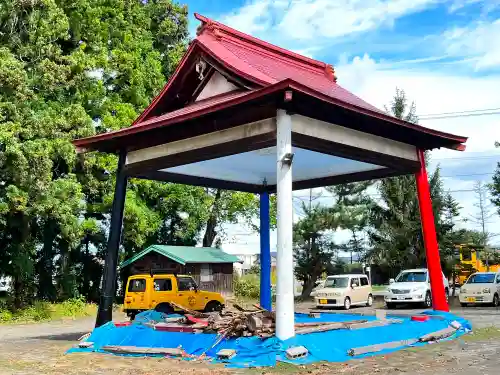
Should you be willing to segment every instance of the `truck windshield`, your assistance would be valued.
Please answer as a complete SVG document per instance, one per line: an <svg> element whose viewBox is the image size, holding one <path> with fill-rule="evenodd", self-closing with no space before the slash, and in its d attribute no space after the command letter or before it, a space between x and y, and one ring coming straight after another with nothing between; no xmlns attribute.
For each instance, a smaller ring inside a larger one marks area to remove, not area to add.
<svg viewBox="0 0 500 375"><path fill-rule="evenodd" d="M399 275L398 276L395 281L398 282L426 282L427 280L427 273L422 271L418 272L404 272Z"/></svg>
<svg viewBox="0 0 500 375"><path fill-rule="evenodd" d="M332 278L327 278L327 280L325 282L325 288L346 288L348 285L348 277L336 277Z"/></svg>
<svg viewBox="0 0 500 375"><path fill-rule="evenodd" d="M474 274L467 280L467 284L487 283L493 283L495 278L495 274Z"/></svg>

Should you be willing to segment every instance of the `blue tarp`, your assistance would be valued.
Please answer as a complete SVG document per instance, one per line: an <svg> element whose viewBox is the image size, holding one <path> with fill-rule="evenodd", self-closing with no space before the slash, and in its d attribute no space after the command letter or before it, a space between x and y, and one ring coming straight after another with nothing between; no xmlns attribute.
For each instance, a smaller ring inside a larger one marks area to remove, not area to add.
<svg viewBox="0 0 500 375"><path fill-rule="evenodd" d="M116 327L112 322L95 329L86 341L93 342L93 348L86 349L80 348L73 348L68 352L89 352L93 351L102 352L101 348L106 345L122 345L127 346L172 348L181 347L190 355L199 355L205 352L208 357L215 358L217 352L221 349L236 349L237 355L225 363L231 367L251 367L272 366L276 365L276 360L298 364L320 361L341 362L354 358L347 355L348 350L352 348L382 343L416 338L448 327L452 321L458 321L462 326L452 338L463 334L472 328L468 321L452 314L430 311L423 313L440 317L423 322L411 321L409 317L397 317L404 322L380 327L365 328L353 330L346 329L300 335L285 341L281 341L275 338L263 339L253 337L225 339L213 348L208 350L216 341L218 337L216 334L198 334L156 331L152 328L141 323L152 320L157 321L162 320L164 314L152 311L148 311L137 315L133 325L121 327ZM322 314L317 318L312 318L305 314L296 314L296 322L332 322L349 321L362 319L375 320L375 316L362 316L351 314ZM288 360L285 355L285 350L290 347L302 345L308 349L309 355L304 358L293 360ZM384 350L384 353L401 349Z"/></svg>

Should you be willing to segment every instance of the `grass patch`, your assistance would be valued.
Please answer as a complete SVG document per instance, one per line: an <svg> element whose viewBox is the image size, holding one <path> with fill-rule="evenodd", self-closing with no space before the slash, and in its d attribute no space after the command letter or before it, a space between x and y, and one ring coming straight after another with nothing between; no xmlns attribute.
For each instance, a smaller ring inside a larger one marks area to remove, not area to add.
<svg viewBox="0 0 500 375"><path fill-rule="evenodd" d="M372 290L375 291L385 291L387 289L387 285L372 285Z"/></svg>
<svg viewBox="0 0 500 375"><path fill-rule="evenodd" d="M500 330L498 327L492 326L490 327L486 327L477 329L473 329L473 331L469 334L465 335L461 337L464 341L481 341L500 338Z"/></svg>
<svg viewBox="0 0 500 375"><path fill-rule="evenodd" d="M0 324L25 323L46 321L67 318L76 318L95 315L97 310L97 305L87 303L81 299L75 298L59 303L50 303L42 301L37 301L32 305L23 309L19 310L13 312L6 308L0 308Z"/></svg>

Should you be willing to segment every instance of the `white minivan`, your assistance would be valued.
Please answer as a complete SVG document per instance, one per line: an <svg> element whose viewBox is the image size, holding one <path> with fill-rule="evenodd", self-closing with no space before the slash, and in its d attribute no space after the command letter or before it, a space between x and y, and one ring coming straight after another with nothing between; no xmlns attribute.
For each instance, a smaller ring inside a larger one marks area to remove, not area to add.
<svg viewBox="0 0 500 375"><path fill-rule="evenodd" d="M421 304L428 308L432 307L432 300L429 273L428 275L428 269L423 268L419 269L414 269L404 270L394 279L390 279L390 284L384 297L387 308L394 308L399 304L404 304L408 303L415 304ZM449 296L449 288L448 281L444 275L442 275L446 298Z"/></svg>
<svg viewBox="0 0 500 375"><path fill-rule="evenodd" d="M372 288L367 276L363 274L348 274L342 275L328 276L324 283L324 287L316 291L315 300L316 305L318 308L327 307L344 307L344 309L349 310L352 305L362 305L371 306L373 302Z"/></svg>

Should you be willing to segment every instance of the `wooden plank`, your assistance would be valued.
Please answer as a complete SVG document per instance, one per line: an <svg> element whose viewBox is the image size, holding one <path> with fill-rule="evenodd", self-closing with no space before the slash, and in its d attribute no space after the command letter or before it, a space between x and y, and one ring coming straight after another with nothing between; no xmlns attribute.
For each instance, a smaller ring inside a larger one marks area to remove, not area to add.
<svg viewBox="0 0 500 375"><path fill-rule="evenodd" d="M448 327L443 329L424 335L419 338L419 342L424 342L435 341L449 337L456 333L457 329L453 327Z"/></svg>
<svg viewBox="0 0 500 375"><path fill-rule="evenodd" d="M374 353L382 351L382 350L391 349L412 345L418 342L418 339L409 339L405 340L402 340L384 343L354 348L348 350L348 355L352 356L356 356L369 353Z"/></svg>
<svg viewBox="0 0 500 375"><path fill-rule="evenodd" d="M298 335L305 334L335 330L343 329L347 329L349 328L348 324L347 324L343 322L334 322L336 323L331 323L324 325L311 327L301 328L296 330L296 334Z"/></svg>
<svg viewBox="0 0 500 375"><path fill-rule="evenodd" d="M392 324L395 324L402 323L402 320L392 319L388 319L384 320L377 320L367 321L360 323L356 323L349 325L349 329L355 330L353 329L360 329L376 327L380 327Z"/></svg>
<svg viewBox="0 0 500 375"><path fill-rule="evenodd" d="M351 329L351 330L368 328L385 326L391 324L401 323L401 320L391 319L381 321L375 320L370 321L366 320L349 321L345 322L321 323L297 323L296 326L297 327L296 334L303 334L319 332L342 329Z"/></svg>
<svg viewBox="0 0 500 375"><path fill-rule="evenodd" d="M151 348L147 347L125 346L111 345L109 346L104 346L100 349L110 352L120 354L151 354L149 355L155 354L166 355L178 357L183 355L186 353L182 349L178 348Z"/></svg>

